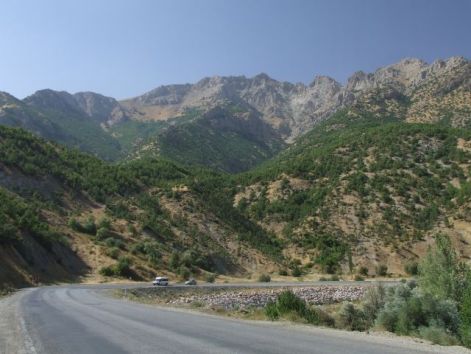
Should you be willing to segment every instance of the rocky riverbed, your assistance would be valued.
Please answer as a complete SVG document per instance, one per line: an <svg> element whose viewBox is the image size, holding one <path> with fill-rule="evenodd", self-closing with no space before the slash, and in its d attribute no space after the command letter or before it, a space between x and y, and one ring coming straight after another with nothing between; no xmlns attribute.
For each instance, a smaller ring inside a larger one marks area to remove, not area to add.
<svg viewBox="0 0 471 354"><path fill-rule="evenodd" d="M222 308L226 310L241 309L253 307L261 307L265 306L267 302L275 300L278 294L288 288L187 288L164 288L147 288L145 289L134 289L129 291L130 294L137 297L176 306L197 304L198 306L212 308ZM363 286L357 286L325 285L327 286L303 287L289 287L295 294L309 303L317 305L359 300L365 293L367 287Z"/></svg>

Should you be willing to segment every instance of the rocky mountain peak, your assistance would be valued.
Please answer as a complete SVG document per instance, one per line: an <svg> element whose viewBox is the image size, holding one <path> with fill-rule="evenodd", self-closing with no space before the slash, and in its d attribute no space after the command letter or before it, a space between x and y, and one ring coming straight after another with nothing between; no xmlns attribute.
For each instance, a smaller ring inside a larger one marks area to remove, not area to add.
<svg viewBox="0 0 471 354"><path fill-rule="evenodd" d="M49 89L45 89L34 92L34 94L29 96L24 99L24 102L30 106L37 108L51 110L56 110L64 112L68 112L73 111L73 112L80 111L80 109L73 95L67 92L63 91L57 91Z"/></svg>
<svg viewBox="0 0 471 354"><path fill-rule="evenodd" d="M101 123L108 125L112 125L119 121L125 120L127 118L128 114L124 108L119 103L116 99L92 92L80 92L73 95L77 104L84 113L91 118Z"/></svg>
<svg viewBox="0 0 471 354"><path fill-rule="evenodd" d="M6 105L9 104L17 104L21 103L21 101L17 99L17 98L6 92L0 91L0 106Z"/></svg>
<svg viewBox="0 0 471 354"><path fill-rule="evenodd" d="M285 139L289 141L310 129L318 122L324 119L337 110L350 105L366 92L379 89L388 89L392 98L397 93L409 94L417 87L423 84L432 75L457 75L448 73L456 68L465 67L468 60L462 57L454 57L443 61L438 61L430 65L418 58L406 58L396 63L378 69L372 73L357 71L348 80L345 86L327 76L318 76L308 85L277 81L265 73L261 73L251 78L243 76L216 76L204 78L194 84L162 86L126 103L139 119L149 120L174 118L184 114L188 107L206 111L219 105L229 103L252 108L261 113L264 121L280 130Z"/></svg>

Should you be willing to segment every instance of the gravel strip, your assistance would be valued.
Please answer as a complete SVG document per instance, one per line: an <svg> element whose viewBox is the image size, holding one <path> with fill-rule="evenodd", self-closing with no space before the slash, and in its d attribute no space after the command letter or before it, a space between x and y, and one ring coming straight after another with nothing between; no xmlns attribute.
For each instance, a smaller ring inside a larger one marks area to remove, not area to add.
<svg viewBox="0 0 471 354"><path fill-rule="evenodd" d="M298 296L310 304L320 305L336 303L346 301L355 301L361 299L365 293L367 287L363 286L317 286L315 287L274 288L242 289L186 289L182 290L166 289L135 289L131 291L135 296L155 299L170 305L182 305L195 303L199 303L203 306L214 308L222 308L228 310L263 307L270 301L275 301L278 295L283 291L288 289L294 292Z"/></svg>

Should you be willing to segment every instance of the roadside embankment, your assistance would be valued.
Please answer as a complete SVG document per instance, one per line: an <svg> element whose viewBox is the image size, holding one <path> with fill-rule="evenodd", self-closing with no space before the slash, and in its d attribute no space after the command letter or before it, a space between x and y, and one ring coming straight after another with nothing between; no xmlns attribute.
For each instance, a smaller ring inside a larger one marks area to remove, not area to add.
<svg viewBox="0 0 471 354"><path fill-rule="evenodd" d="M197 304L201 307L215 308L219 308L227 310L264 307L270 301L274 301L279 293L287 289L285 287L275 288L238 288L210 287L194 288L170 287L168 288L144 288L121 290L119 295L129 297L139 301L171 305L176 306ZM345 301L355 301L361 299L366 291L367 287L363 286L341 285L320 285L322 286L304 287L289 287L293 292L308 303L316 305L337 303Z"/></svg>

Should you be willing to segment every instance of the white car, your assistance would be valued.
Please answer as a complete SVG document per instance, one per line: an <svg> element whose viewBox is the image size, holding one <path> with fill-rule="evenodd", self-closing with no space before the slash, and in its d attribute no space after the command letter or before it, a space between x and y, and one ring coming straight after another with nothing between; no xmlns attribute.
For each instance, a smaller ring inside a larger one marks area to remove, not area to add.
<svg viewBox="0 0 471 354"><path fill-rule="evenodd" d="M158 286L167 286L168 284L168 278L166 277L156 277L154 281L153 280L153 285Z"/></svg>
<svg viewBox="0 0 471 354"><path fill-rule="evenodd" d="M195 279L190 279L184 283L186 284L184 285L196 285L197 283Z"/></svg>

